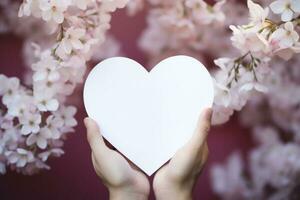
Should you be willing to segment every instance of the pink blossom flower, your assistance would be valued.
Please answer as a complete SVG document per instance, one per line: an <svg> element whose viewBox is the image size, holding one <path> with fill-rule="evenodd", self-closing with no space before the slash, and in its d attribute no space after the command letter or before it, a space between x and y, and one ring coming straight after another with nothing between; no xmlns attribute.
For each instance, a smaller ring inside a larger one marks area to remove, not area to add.
<svg viewBox="0 0 300 200"><path fill-rule="evenodd" d="M33 75L33 80L36 81L40 81L44 80L51 81L57 81L60 77L60 75L58 71L59 66L58 61L53 58L50 54L51 53L47 51L42 55L42 59L36 63L32 66L35 72Z"/></svg>
<svg viewBox="0 0 300 200"><path fill-rule="evenodd" d="M42 17L45 21L49 21L53 19L53 21L59 24L61 24L64 20L64 13L67 9L70 3L70 1L68 0L41 0L39 6L42 11Z"/></svg>
<svg viewBox="0 0 300 200"><path fill-rule="evenodd" d="M267 51L268 45L268 44L267 40L258 33L258 29L256 27L250 28L246 28L246 29L242 27L230 26L230 28L233 32L233 36L231 38L232 41L234 46L239 49L242 53L251 52L257 53L258 52L263 52Z"/></svg>
<svg viewBox="0 0 300 200"><path fill-rule="evenodd" d="M292 47L297 41L298 43L299 37L298 33L294 30L294 26L292 22L287 22L284 24L284 28L280 28L278 29L271 35L270 40L273 45L278 45L278 47L284 49L284 48L288 48Z"/></svg>
<svg viewBox="0 0 300 200"><path fill-rule="evenodd" d="M126 5L127 0L105 0L101 1L89 0L24 0L19 9L19 16L29 16L21 19L17 18L18 7L19 3L12 1L1 1L0 6L5 11L0 13L0 31L11 31L25 38L24 52L25 62L29 67L26 74L26 87L20 85L18 78L9 78L0 74L0 93L5 109L0 114L1 129L0 134L0 173L5 173L6 165L24 174L33 174L42 169L51 169L46 163L48 157L59 156L63 153L62 148L65 134L74 131L73 127L78 124L74 116L77 109L73 106L65 106L67 96L73 93L77 83L82 82L86 68L86 63L105 39L105 33L110 28L111 12ZM41 24L40 17L46 22ZM110 51L111 55L117 51ZM36 27L40 28L38 33ZM34 146L39 148L30 148Z"/></svg>
<svg viewBox="0 0 300 200"><path fill-rule="evenodd" d="M228 121L230 117L233 113L233 109L228 107L225 107L221 105L214 105L213 108L212 120L212 124L215 125L222 124Z"/></svg>
<svg viewBox="0 0 300 200"><path fill-rule="evenodd" d="M211 176L213 181L213 185L212 185L214 192L221 195L224 199L246 199L248 190L247 186L247 182L242 178L244 168L242 160L241 155L237 153L233 153L229 158L225 166L215 165L212 170L211 172Z"/></svg>
<svg viewBox="0 0 300 200"><path fill-rule="evenodd" d="M61 42L60 45L62 46L59 48L63 48L66 53L69 54L71 53L73 49L78 50L83 48L84 46L82 42L86 32L85 29L77 28L70 27L66 32L65 31L64 37Z"/></svg>

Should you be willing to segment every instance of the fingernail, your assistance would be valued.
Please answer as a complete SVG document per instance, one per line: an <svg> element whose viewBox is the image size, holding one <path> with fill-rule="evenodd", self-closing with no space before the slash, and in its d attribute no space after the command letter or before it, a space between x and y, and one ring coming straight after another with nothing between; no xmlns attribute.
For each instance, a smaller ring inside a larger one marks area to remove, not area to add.
<svg viewBox="0 0 300 200"><path fill-rule="evenodd" d="M85 126L87 126L89 122L89 118L87 116L85 119L84 117L84 122Z"/></svg>

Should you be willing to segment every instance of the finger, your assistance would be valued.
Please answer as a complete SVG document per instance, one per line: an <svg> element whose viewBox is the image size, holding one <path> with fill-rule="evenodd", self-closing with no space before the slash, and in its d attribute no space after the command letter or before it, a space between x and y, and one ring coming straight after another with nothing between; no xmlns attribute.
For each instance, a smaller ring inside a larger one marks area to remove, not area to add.
<svg viewBox="0 0 300 200"><path fill-rule="evenodd" d="M209 155L209 150L207 142L206 141L204 147L203 151L203 155L202 159L203 163L206 163L207 160Z"/></svg>
<svg viewBox="0 0 300 200"><path fill-rule="evenodd" d="M86 125L87 133L87 139L93 152L95 152L95 153L103 151L103 149L107 148L101 135L100 132L99 128L96 122L90 118L85 118L84 121L85 127Z"/></svg>
<svg viewBox="0 0 300 200"><path fill-rule="evenodd" d="M206 108L201 114L198 120L195 131L190 141L192 144L198 146L196 147L200 147L206 140L208 133L210 129L211 124L212 110L211 108Z"/></svg>

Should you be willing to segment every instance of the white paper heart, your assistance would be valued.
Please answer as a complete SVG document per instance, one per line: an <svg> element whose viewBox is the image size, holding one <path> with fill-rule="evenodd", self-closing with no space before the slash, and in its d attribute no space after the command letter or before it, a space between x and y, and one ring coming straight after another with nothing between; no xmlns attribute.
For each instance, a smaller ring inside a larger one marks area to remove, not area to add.
<svg viewBox="0 0 300 200"><path fill-rule="evenodd" d="M213 93L213 84L209 73L201 63L192 57L184 56L173 56L162 61L148 73L143 66L133 60L123 57L116 57L107 59L98 64L90 73L85 83L84 90L84 104L89 117L93 119L99 124L102 135L117 149L125 156L134 163L148 175L152 174L172 157L178 149L184 145L191 137L195 128L198 117L204 108L212 106L214 94Z"/></svg>

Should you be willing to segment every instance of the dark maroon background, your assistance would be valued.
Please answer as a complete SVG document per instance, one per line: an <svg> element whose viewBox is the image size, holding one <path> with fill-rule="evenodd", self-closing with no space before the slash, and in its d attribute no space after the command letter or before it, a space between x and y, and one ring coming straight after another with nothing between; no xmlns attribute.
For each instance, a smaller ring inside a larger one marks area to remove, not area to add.
<svg viewBox="0 0 300 200"><path fill-rule="evenodd" d="M82 121L86 114L81 99L78 113L76 117L79 123L75 133L70 134L65 144L64 149L66 154L59 158L51 160L50 164L52 168L50 171L43 171L37 175L27 176L8 171L6 175L0 177L0 200L6 200L28 199L35 200L41 199L46 200L65 200L69 199L76 200L91 200L108 199L108 192L94 172L92 166L90 156L90 150L86 140L84 127ZM210 151L210 157L203 173L199 180L194 192L195 199L201 199L205 200L212 199L217 199L212 193L210 186L209 174L209 170L213 163L219 162L223 162L229 153L237 149L241 149L245 153L251 144L248 130L241 128L234 116L230 122L225 125L212 128L208 140ZM122 47L127 56L134 59L143 64L147 62L144 54L136 47L136 41L145 25L145 20L143 14L133 17L127 17L122 10L114 15L112 26L112 32L122 43ZM12 35L6 35L0 35L0 72L10 76L21 76L23 71L23 67L21 55L22 40ZM154 199L152 191L150 199Z"/></svg>

